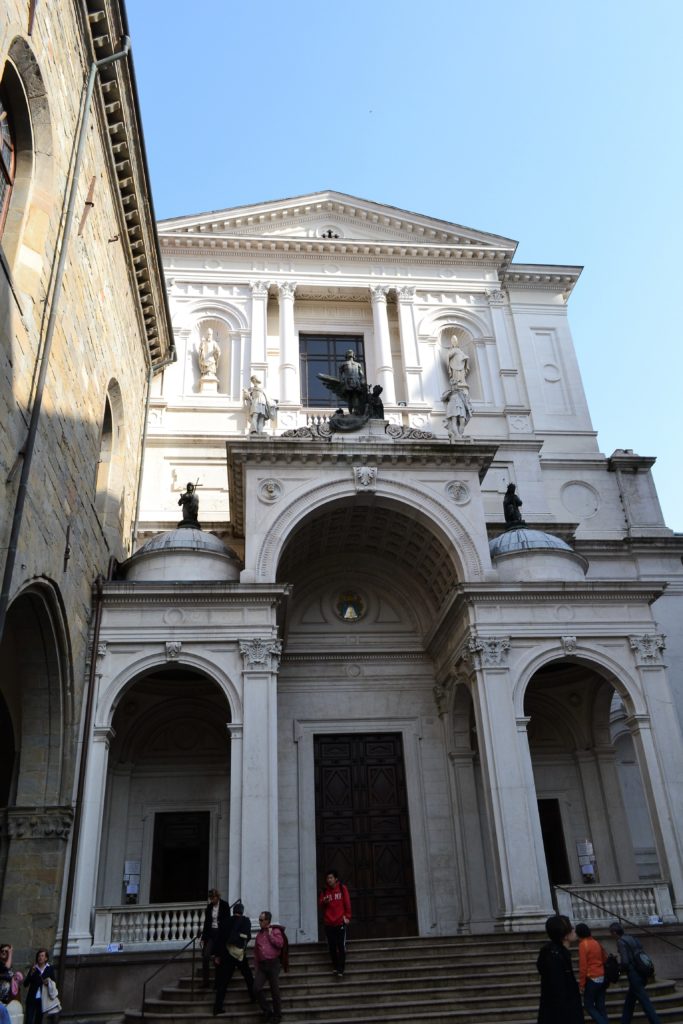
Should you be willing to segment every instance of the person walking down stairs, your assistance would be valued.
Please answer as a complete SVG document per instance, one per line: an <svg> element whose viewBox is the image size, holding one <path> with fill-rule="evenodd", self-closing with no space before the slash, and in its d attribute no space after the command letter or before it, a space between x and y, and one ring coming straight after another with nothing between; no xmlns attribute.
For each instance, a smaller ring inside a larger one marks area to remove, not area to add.
<svg viewBox="0 0 683 1024"><path fill-rule="evenodd" d="M351 904L348 888L340 882L337 872L333 870L329 870L325 878L326 886L321 892L319 898L319 904L323 909L323 919L333 971L339 978L344 977L346 956L347 927L351 919Z"/></svg>
<svg viewBox="0 0 683 1024"><path fill-rule="evenodd" d="M281 1020L281 1004L279 984L280 957L285 941L282 929L276 925L272 925L272 914L268 911L262 911L259 917L260 930L255 938L254 961L256 967L253 992L266 1020L278 1024ZM272 1012L263 991L267 981L269 985L272 999Z"/></svg>

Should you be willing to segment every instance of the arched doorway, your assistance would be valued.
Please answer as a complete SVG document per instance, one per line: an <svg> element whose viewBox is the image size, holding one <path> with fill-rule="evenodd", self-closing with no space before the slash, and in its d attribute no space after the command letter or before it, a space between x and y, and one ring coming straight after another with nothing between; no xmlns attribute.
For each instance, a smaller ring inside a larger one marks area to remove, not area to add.
<svg viewBox="0 0 683 1024"><path fill-rule="evenodd" d="M525 693L524 709L529 721L527 730L535 780L542 834L550 884L568 886L597 883L604 885L634 884L647 878L661 877L651 820L645 802L642 780L621 699L610 681L593 666L564 659L550 662L535 673Z"/></svg>
<svg viewBox="0 0 683 1024"><path fill-rule="evenodd" d="M154 906L203 902L210 886L227 892L230 800L230 710L226 698L212 680L193 669L170 663L146 673L129 686L119 700L112 722L97 897L98 906Z"/></svg>

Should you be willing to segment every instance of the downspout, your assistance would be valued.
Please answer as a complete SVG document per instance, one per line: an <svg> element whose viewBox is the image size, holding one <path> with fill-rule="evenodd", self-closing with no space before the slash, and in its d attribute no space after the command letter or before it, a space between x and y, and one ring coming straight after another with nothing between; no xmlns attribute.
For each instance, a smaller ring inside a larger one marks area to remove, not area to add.
<svg viewBox="0 0 683 1024"><path fill-rule="evenodd" d="M62 991L70 930L77 859L79 850L82 813L92 716L95 700L97 656L102 615L104 577L100 573L93 584L93 601L95 614L92 637L91 656L84 716L72 831L72 838L70 847L63 915L63 922L57 972L57 987ZM115 560L110 558L107 580L111 579Z"/></svg>
<svg viewBox="0 0 683 1024"><path fill-rule="evenodd" d="M120 51L91 64L84 101L83 111L63 233L63 240L55 280L51 309L46 331L36 388L35 398L31 413L27 438L24 446L21 475L16 498L0 596L0 644L3 638L23 516L41 411L51 349L56 323L68 249L69 238L73 222L81 167L85 148L92 96L97 75L102 68L126 57L130 49L130 38L124 35Z"/></svg>
<svg viewBox="0 0 683 1024"><path fill-rule="evenodd" d="M152 380L156 373L177 360L175 347L168 358L155 366L150 365L148 374L143 426L140 451L138 472L136 505L131 538L131 555L135 553L137 542L141 501L142 483L145 459Z"/></svg>

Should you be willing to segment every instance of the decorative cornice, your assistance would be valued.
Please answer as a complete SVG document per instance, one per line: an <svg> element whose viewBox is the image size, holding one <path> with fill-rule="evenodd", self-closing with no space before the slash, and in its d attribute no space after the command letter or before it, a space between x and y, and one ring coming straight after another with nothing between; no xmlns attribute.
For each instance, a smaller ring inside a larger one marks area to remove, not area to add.
<svg viewBox="0 0 683 1024"><path fill-rule="evenodd" d="M59 839L65 841L69 839L73 818L73 809L68 806L38 807L24 807L18 806L6 809L0 820L0 835L4 834L8 838L15 840L38 840Z"/></svg>
<svg viewBox="0 0 683 1024"><path fill-rule="evenodd" d="M501 284L508 288L562 292L567 298L579 278L583 268L578 266L567 266L512 264L501 274Z"/></svg>

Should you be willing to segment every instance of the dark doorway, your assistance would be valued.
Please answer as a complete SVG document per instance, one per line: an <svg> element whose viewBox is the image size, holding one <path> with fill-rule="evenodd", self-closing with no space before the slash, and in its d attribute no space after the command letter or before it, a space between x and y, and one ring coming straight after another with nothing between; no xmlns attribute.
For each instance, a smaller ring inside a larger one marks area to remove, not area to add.
<svg viewBox="0 0 683 1024"><path fill-rule="evenodd" d="M559 800L555 799L539 799L538 806L544 849L550 885L566 885L571 884L571 879L562 823Z"/></svg>
<svg viewBox="0 0 683 1024"><path fill-rule="evenodd" d="M150 893L150 903L185 902L203 900L207 897L208 881L210 812L165 813L156 813L155 818Z"/></svg>
<svg viewBox="0 0 683 1024"><path fill-rule="evenodd" d="M317 866L319 885L328 869L335 869L351 892L353 914L351 932L353 938L417 935L415 899L402 741L400 734L380 733L376 734L323 735L314 737L316 813Z"/></svg>

